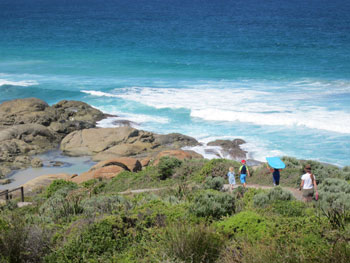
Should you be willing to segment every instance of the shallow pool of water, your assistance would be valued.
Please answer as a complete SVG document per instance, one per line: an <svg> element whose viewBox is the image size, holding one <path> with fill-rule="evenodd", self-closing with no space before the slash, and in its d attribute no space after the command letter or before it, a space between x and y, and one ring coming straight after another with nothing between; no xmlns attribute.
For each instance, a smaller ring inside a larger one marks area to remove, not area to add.
<svg viewBox="0 0 350 263"><path fill-rule="evenodd" d="M40 155L34 156L40 158L43 162L44 166L40 168L30 168L17 171L11 174L8 178L13 180L10 184L0 185L0 190L11 189L18 187L31 180L39 176L43 175L63 173L74 174L79 174L83 172L87 171L96 163L92 161L89 156L77 157L70 157L63 155L61 151L56 150L52 151ZM61 166L54 166L57 162L61 162Z"/></svg>

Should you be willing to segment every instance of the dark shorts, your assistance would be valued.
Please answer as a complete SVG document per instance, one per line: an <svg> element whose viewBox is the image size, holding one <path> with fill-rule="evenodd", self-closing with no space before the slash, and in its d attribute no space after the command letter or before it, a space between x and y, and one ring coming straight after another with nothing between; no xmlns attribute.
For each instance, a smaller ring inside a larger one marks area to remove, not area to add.
<svg viewBox="0 0 350 263"><path fill-rule="evenodd" d="M311 197L313 197L314 193L314 189L313 188L311 189L304 189L302 190L302 194L304 198Z"/></svg>
<svg viewBox="0 0 350 263"><path fill-rule="evenodd" d="M280 176L278 175L273 175L273 181L275 185L279 185L280 180Z"/></svg>

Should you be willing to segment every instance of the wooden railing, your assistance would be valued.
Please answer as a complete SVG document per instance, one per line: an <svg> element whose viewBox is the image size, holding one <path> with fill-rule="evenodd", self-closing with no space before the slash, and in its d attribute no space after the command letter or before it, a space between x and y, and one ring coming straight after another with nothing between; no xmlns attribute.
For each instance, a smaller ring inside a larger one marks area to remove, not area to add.
<svg viewBox="0 0 350 263"><path fill-rule="evenodd" d="M10 190L5 190L1 192L0 191L0 196L5 196L6 201L10 200L11 198L12 200L12 195L9 193L13 193L12 192L20 190L21 192L21 201L24 202L24 189L23 187L24 186L20 187Z"/></svg>

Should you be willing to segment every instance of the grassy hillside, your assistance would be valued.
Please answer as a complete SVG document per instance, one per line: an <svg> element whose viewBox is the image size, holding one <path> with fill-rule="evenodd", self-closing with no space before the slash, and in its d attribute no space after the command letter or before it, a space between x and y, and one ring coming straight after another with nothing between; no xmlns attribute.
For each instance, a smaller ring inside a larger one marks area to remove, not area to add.
<svg viewBox="0 0 350 263"><path fill-rule="evenodd" d="M124 172L110 180L92 180L79 185L61 180L55 181L41 193L32 197L25 197L34 204L17 209L15 200L1 208L0 223L0 262L179 262L350 262L350 195L349 168L342 169L314 162L285 158L287 167L281 175L281 186L296 186L302 173L303 164L310 163L319 182L320 199L311 203L305 203L295 200L292 194L279 187L270 190L244 189L240 187L231 192L221 191L223 183L227 181L226 174L230 166L239 167L239 163L227 160L197 160L181 161L170 158L163 158L157 166L151 166L138 173ZM248 183L271 184L271 176L263 166L254 169ZM147 189L158 187L157 191L134 194L127 191L134 189Z"/></svg>

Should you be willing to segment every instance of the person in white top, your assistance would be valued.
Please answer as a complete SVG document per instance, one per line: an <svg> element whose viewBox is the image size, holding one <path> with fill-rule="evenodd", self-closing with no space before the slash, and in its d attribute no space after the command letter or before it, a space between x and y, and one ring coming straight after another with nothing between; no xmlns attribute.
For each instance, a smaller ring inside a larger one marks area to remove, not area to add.
<svg viewBox="0 0 350 263"><path fill-rule="evenodd" d="M315 192L316 194L316 199L318 199L317 185L315 176L312 174L311 170L311 166L308 164L307 164L304 169L306 173L302 175L301 180L301 182L299 190L301 190L303 191L303 195L304 201L309 202L311 201L314 195Z"/></svg>

